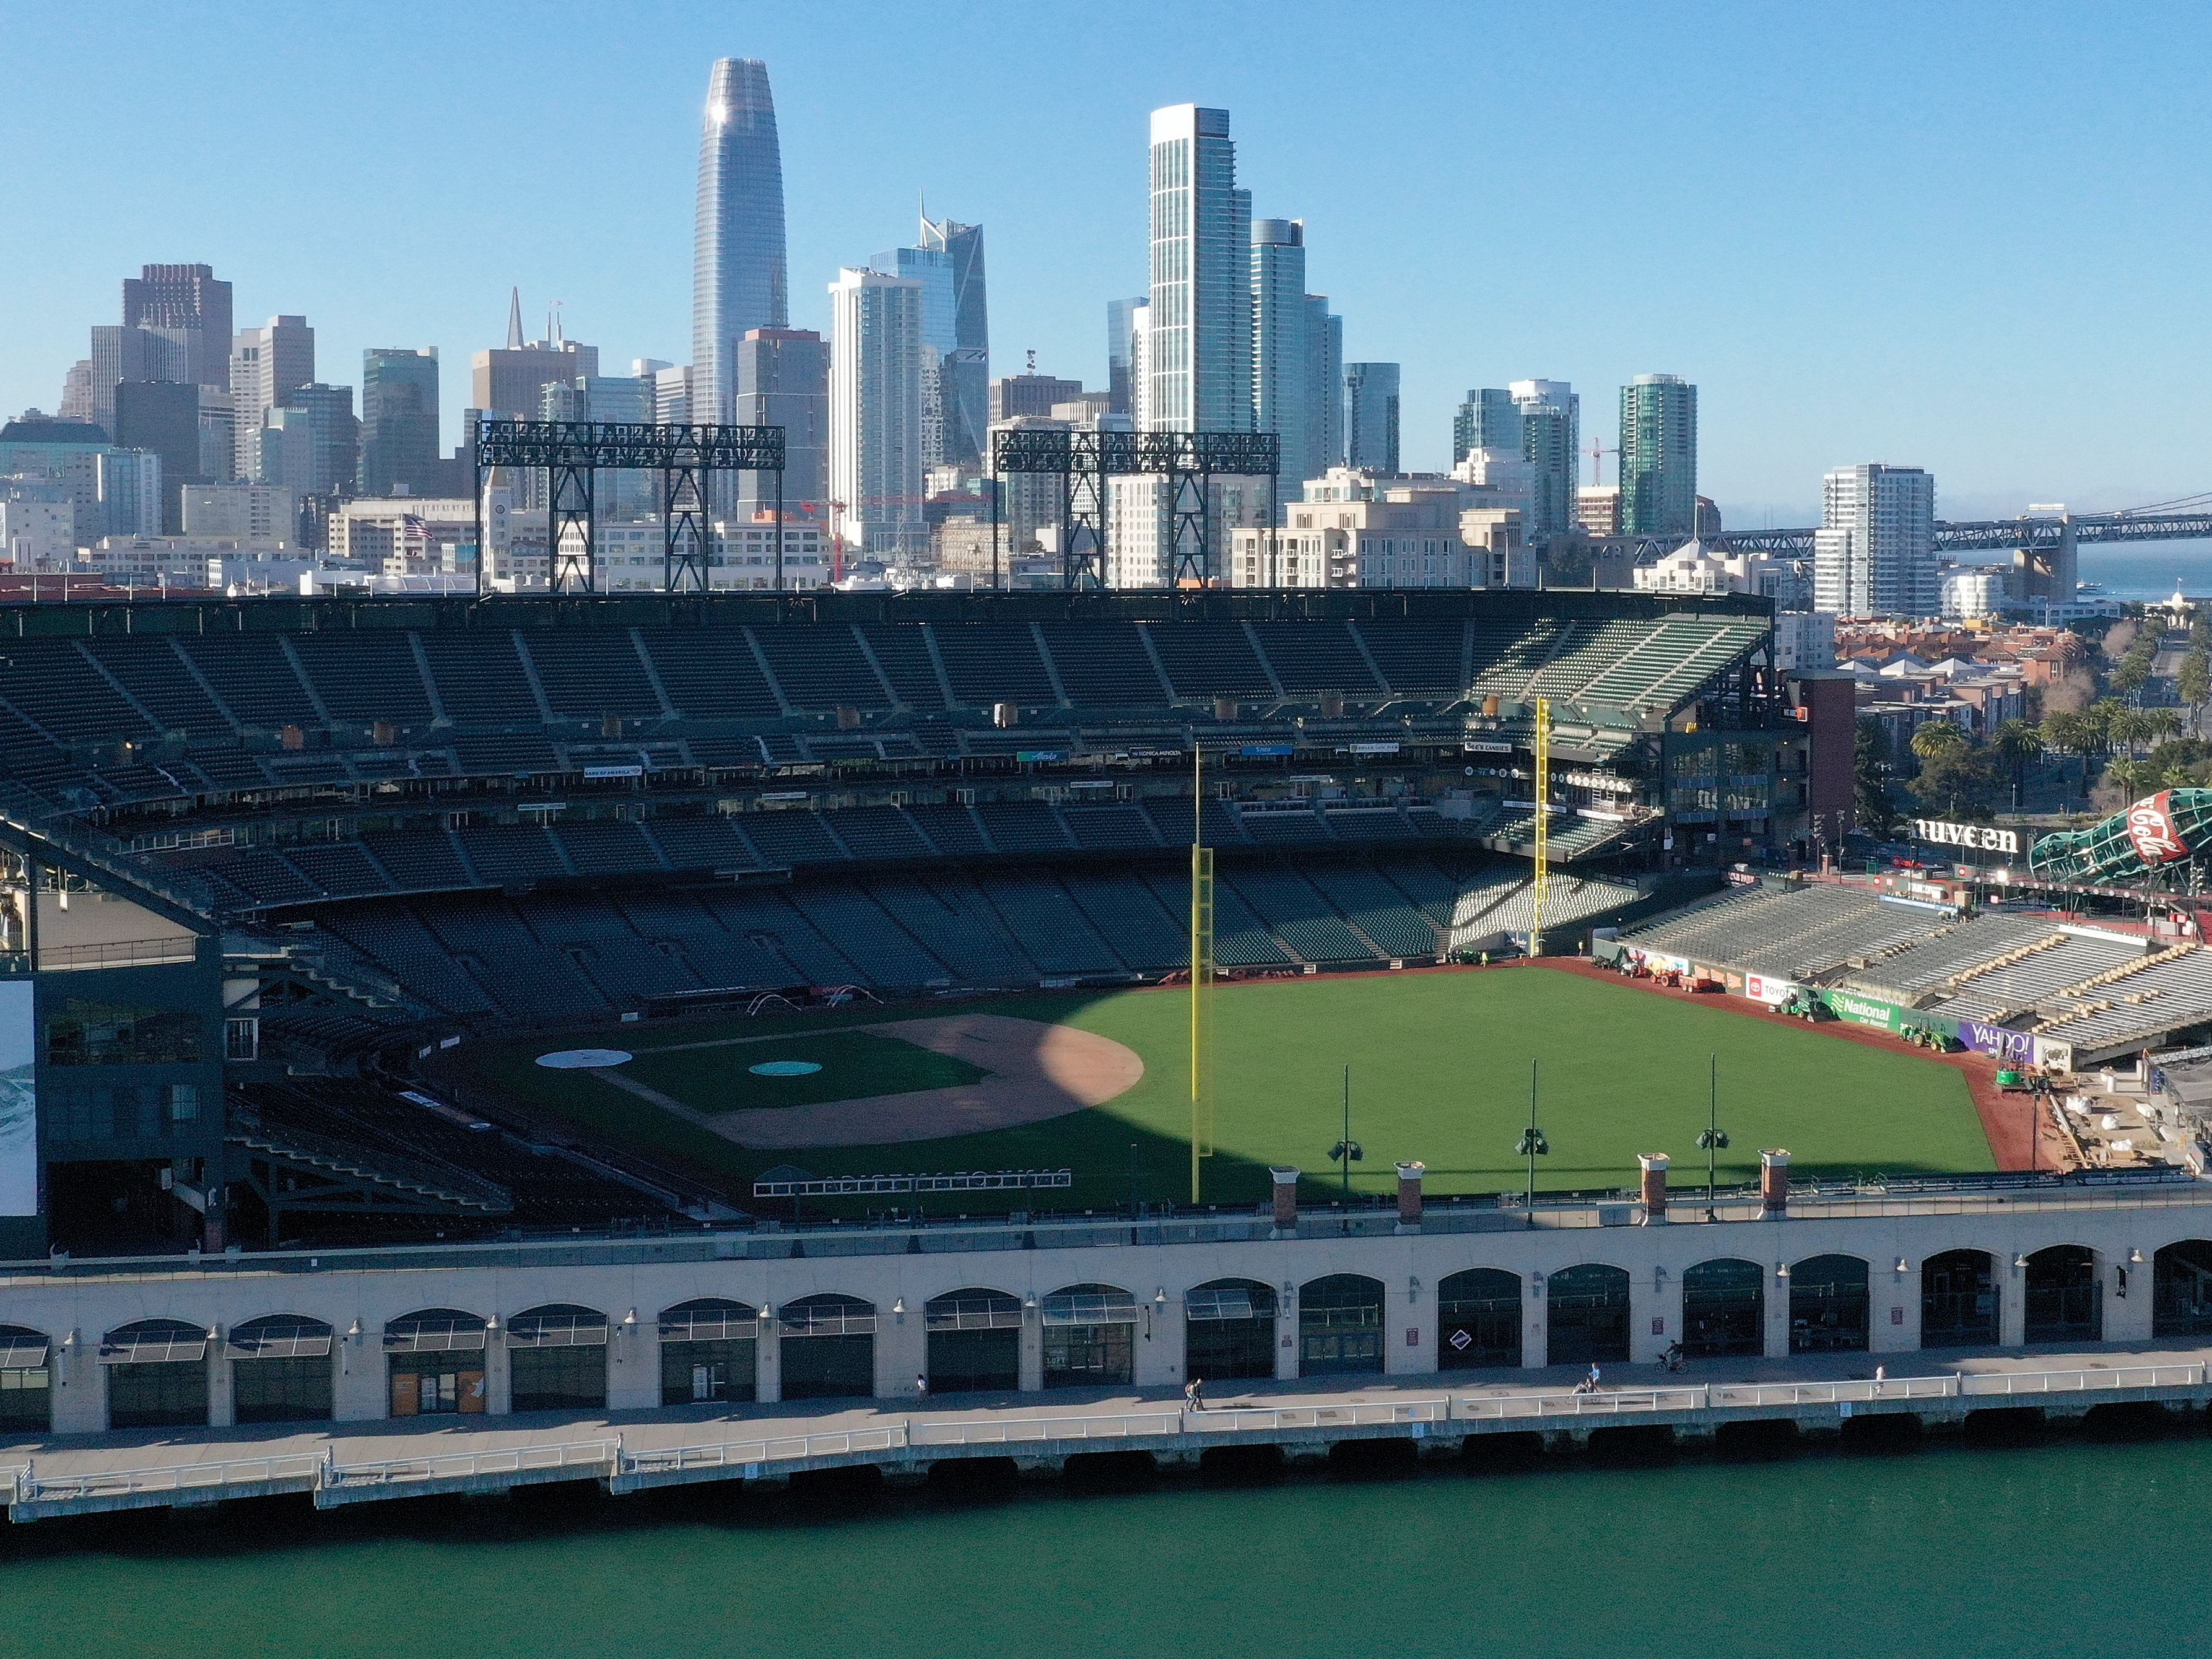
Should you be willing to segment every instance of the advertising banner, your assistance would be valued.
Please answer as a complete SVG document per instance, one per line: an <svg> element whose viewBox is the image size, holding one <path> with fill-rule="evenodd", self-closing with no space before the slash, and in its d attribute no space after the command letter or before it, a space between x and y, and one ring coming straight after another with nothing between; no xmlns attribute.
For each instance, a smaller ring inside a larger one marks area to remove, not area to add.
<svg viewBox="0 0 2212 1659"><path fill-rule="evenodd" d="M2136 853L2144 864L2153 867L2183 856L2190 850L2175 823L2172 810L2171 792L2164 792L2135 803L2126 812L2125 829Z"/></svg>
<svg viewBox="0 0 2212 1659"><path fill-rule="evenodd" d="M1957 1022L1956 1036L1968 1050L1990 1054L2005 1061L2032 1064L2036 1060L2037 1041L2032 1034L1985 1023L1963 1019Z"/></svg>
<svg viewBox="0 0 2212 1659"><path fill-rule="evenodd" d="M1745 975L1743 994L1751 999L1770 1006L1777 1006L1789 1000L1795 988L1790 981L1754 974Z"/></svg>
<svg viewBox="0 0 2212 1659"><path fill-rule="evenodd" d="M2073 1044L2069 1042L2053 1041L2038 1037L2034 1039L2034 1060L2037 1065L2057 1073L2071 1073L2074 1069Z"/></svg>
<svg viewBox="0 0 2212 1659"><path fill-rule="evenodd" d="M34 1077L33 983L29 978L0 981L0 1216L27 1217L38 1213L38 1172Z"/></svg>
<svg viewBox="0 0 2212 1659"><path fill-rule="evenodd" d="M1840 1018L1860 1024L1894 1032L1905 1022L1901 1017L1902 1012L1897 1006L1882 1000L1830 989L1822 994L1827 1006Z"/></svg>

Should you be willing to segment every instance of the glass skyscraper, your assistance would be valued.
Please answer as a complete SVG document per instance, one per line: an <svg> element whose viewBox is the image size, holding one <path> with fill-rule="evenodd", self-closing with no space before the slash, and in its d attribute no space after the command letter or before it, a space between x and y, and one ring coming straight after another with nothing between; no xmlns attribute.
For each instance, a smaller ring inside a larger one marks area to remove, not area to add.
<svg viewBox="0 0 2212 1659"><path fill-rule="evenodd" d="M1146 411L1148 426L1166 430L1248 431L1253 428L1250 295L1249 194L1236 188L1235 153L1228 111L1182 105L1155 110L1151 117L1149 362Z"/></svg>
<svg viewBox="0 0 2212 1659"><path fill-rule="evenodd" d="M360 427L360 488L366 496L428 494L437 474L440 411L439 360L435 349L371 349L364 352Z"/></svg>
<svg viewBox="0 0 2212 1659"><path fill-rule="evenodd" d="M872 269L922 283L923 376L923 465L976 465L981 460L990 415L987 309L981 228L930 220L921 219L919 245L880 253L872 261Z"/></svg>
<svg viewBox="0 0 2212 1659"><path fill-rule="evenodd" d="M728 422L734 404L736 345L750 330L787 326L787 270L780 143L766 64L757 60L723 58L713 67L702 131L697 185L694 273L693 418L704 422Z"/></svg>
<svg viewBox="0 0 2212 1659"><path fill-rule="evenodd" d="M1620 426L1620 530L1623 534L1692 537L1695 532L1697 451L1697 388L1677 374L1640 374L1621 390Z"/></svg>
<svg viewBox="0 0 2212 1659"><path fill-rule="evenodd" d="M1400 364L1382 362L1346 363L1344 369L1347 416L1346 446L1348 466L1394 474L1400 471Z"/></svg>
<svg viewBox="0 0 2212 1659"><path fill-rule="evenodd" d="M1522 412L1510 392L1503 388L1472 388L1455 416L1452 451L1452 462L1455 465L1473 450L1480 449L1504 458L1519 458L1523 453Z"/></svg>
<svg viewBox="0 0 2212 1659"><path fill-rule="evenodd" d="M1576 523L1580 398L1568 383L1533 379L1510 382L1509 391L1522 416L1522 455L1534 469L1533 515L1527 527L1528 539L1534 544L1571 530Z"/></svg>

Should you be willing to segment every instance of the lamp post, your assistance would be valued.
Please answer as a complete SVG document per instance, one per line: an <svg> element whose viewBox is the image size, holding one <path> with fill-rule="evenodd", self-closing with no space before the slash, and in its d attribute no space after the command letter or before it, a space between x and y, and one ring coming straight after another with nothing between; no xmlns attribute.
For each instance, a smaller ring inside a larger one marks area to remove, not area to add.
<svg viewBox="0 0 2212 1659"><path fill-rule="evenodd" d="M1349 1121L1350 1111L1349 1067L1347 1064L1344 1069L1343 1099L1343 1138L1331 1150L1329 1155L1332 1160L1340 1162L1342 1175L1342 1190L1345 1201L1348 1203L1350 1195L1349 1176L1350 1163L1364 1160L1364 1149L1350 1137Z"/></svg>
<svg viewBox="0 0 2212 1659"><path fill-rule="evenodd" d="M1518 1145L1517 1152L1528 1159L1526 1219L1527 1226L1534 1227L1533 1205L1535 1184L1536 1158L1549 1153L1548 1143L1537 1123L1538 1060L1532 1059L1529 1123Z"/></svg>
<svg viewBox="0 0 2212 1659"><path fill-rule="evenodd" d="M1716 1051L1709 1060L1709 1127L1698 1139L1698 1145L1708 1152L1709 1173L1706 1219L1710 1222L1717 1218L1715 1206L1717 1182L1717 1151L1728 1148L1729 1139L1725 1132L1719 1129L1717 1120L1717 1058Z"/></svg>

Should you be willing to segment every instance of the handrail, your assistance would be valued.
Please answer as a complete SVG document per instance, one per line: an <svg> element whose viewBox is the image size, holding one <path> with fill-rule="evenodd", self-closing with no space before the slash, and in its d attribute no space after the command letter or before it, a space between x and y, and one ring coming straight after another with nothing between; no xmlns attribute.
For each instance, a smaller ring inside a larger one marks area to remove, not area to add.
<svg viewBox="0 0 2212 1659"><path fill-rule="evenodd" d="M620 1461L623 1472L675 1472L695 1468L727 1468L817 1455L845 1455L859 1452L901 1449L908 1444L909 1424L902 1421L878 1428L823 1431L647 1449L624 1455Z"/></svg>
<svg viewBox="0 0 2212 1659"><path fill-rule="evenodd" d="M2212 1368L2203 1363L2030 1372L1954 1372L1931 1376L1755 1383L1697 1384L1601 1388L1595 1391L1461 1396L1452 1403L1455 1418L1476 1421L1565 1416L1612 1416L1738 1407L1866 1403L1918 1399L2040 1395L2212 1386Z"/></svg>
<svg viewBox="0 0 2212 1659"><path fill-rule="evenodd" d="M553 1468L612 1467L620 1456L622 1443L618 1437L586 1441L438 1454L355 1464L328 1463L324 1472L324 1485L331 1488L353 1485L386 1485L402 1480L424 1481Z"/></svg>
<svg viewBox="0 0 2212 1659"><path fill-rule="evenodd" d="M15 1469L11 1489L11 1502L68 1500L152 1492L186 1492L283 1480L319 1481L325 1462L320 1453L295 1453L203 1462L95 1471L55 1476L39 1472L34 1462Z"/></svg>
<svg viewBox="0 0 2212 1659"><path fill-rule="evenodd" d="M1170 1408L1163 1411L1058 1417L927 1422L909 1426L911 1445L1015 1443L1060 1440L1107 1439L1181 1432L1184 1414Z"/></svg>

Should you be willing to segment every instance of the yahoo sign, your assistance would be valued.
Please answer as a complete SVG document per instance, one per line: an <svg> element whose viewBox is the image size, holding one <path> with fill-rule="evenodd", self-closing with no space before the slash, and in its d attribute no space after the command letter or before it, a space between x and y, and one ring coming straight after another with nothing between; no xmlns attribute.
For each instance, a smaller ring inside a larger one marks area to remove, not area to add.
<svg viewBox="0 0 2212 1659"><path fill-rule="evenodd" d="M2033 1063L2035 1059L2035 1038L2032 1034L1982 1022L1962 1020L1957 1022L1957 1037L1966 1049L1989 1054L2002 1060Z"/></svg>

